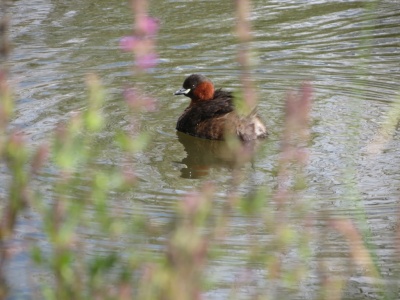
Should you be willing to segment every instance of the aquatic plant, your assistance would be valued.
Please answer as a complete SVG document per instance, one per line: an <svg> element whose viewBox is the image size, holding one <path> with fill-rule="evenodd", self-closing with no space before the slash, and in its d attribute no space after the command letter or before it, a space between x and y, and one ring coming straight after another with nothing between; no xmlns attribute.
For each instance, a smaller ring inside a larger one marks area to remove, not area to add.
<svg viewBox="0 0 400 300"><path fill-rule="evenodd" d="M213 263L226 254L224 244L233 234L230 224L235 216L250 217L244 240L247 244L242 255L240 273L229 288L230 298L273 299L294 298L310 275L317 276L319 290L313 295L315 299L340 299L353 267L361 267L375 283L380 295L389 298L384 285L366 236L355 221L349 218L329 215L315 216L312 207L312 199L304 198L303 191L308 187L307 168L309 157L311 110L313 94L311 83L304 83L299 90L289 92L286 97L280 150L275 171L275 186L261 186L245 195L239 192L238 186L242 181L244 156L250 156L254 153L234 139L227 142L238 159L232 172L231 186L221 202L216 203L215 186L212 182L205 183L182 197L168 226L156 224L136 207L137 214L128 218L109 204L110 195L124 195L141 182L136 178L133 155L145 149L150 138L148 134L140 131L137 115L143 111L155 111L158 102L135 86L127 87L122 96L131 112L131 133L121 129L115 133L114 139L122 154L120 165L106 167L99 162L101 151L97 146L97 140L106 123L107 116L102 113L105 91L98 76L91 74L86 77L88 105L84 111L71 114L71 118L57 127L49 141L32 148L21 133L11 130L9 124L13 116L14 105L12 92L7 82L8 72L4 66L0 71L0 167L6 170L4 181L8 185L1 194L0 249L0 300L9 298L5 273L6 265L14 250L12 243L17 222L24 210L31 206L41 217L43 232L50 245L47 249L35 244L31 248L31 257L46 278L40 287L32 286L33 298L58 299L201 299L209 291L219 287L218 278L212 278ZM134 16L133 33L120 41L121 50L134 54L133 76L137 80L157 64L156 38L160 24L156 19L149 16L147 0L132 0L132 9ZM257 94L252 77L251 28L250 19L251 3L247 0L236 0L236 30L239 42L238 56L241 72L240 106L243 114L250 111L257 105ZM311 244L322 244L327 234L340 234L348 245L350 270L342 276L331 275L323 259L318 262L317 275L311 274L310 261L314 255ZM381 131L372 144L371 152L378 151L391 136L400 118L398 104L392 109ZM164 252L155 254L146 249L133 237L157 232L166 238ZM95 252L84 238L96 234L117 244L120 239L132 241L122 250L118 247ZM0 52L6 60L9 50L9 43L6 37L7 20L0 24ZM40 193L41 177L50 174L49 188L51 197ZM327 220L323 225L315 225L320 219ZM260 232L265 238L259 240Z"/></svg>

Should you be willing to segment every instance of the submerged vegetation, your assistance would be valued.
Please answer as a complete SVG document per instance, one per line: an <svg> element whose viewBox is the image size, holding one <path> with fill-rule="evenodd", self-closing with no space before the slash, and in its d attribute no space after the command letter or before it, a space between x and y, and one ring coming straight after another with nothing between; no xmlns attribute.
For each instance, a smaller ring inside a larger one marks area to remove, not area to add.
<svg viewBox="0 0 400 300"><path fill-rule="evenodd" d="M254 150L234 139L228 140L226 149L234 156L231 185L222 202L215 201L216 187L213 182L205 182L200 187L185 195L175 208L174 216L167 225L154 222L137 207L133 218L112 207L108 199L128 192L141 184L134 171L134 156L145 149L150 139L149 134L140 131L138 113L157 109L157 101L135 86L127 87L123 96L130 111L131 131L117 130L113 138L121 153L121 165L104 167L99 161L101 151L96 140L107 122L107 116L102 113L105 92L97 75L91 74L86 77L88 100L86 110L71 115L70 119L57 127L50 140L32 149L22 133L10 129L15 103L11 88L7 80L9 75L5 63L10 50L7 34L8 19L4 15L0 28L3 65L0 71L0 168L6 175L0 186L0 299L11 299L7 281L7 264L15 251L13 242L18 221L24 211L33 210L41 216L41 230L50 247L37 244L29 245L32 260L35 264L31 271L41 273L44 279L31 285L31 299L170 299L179 300L208 298L207 294L219 288L228 290L229 299L284 299L297 298L313 283L308 299L342 299L351 274L358 272L369 278L375 287L375 298L390 299L398 298L400 285L399 274L395 273L389 285L380 272L366 223L326 212L317 215L312 207L312 200L302 194L308 185L307 167L309 162L310 127L313 92L311 83L306 82L296 91L289 91L286 98L280 151L276 165L274 186L262 186L245 196L237 190L243 179L242 166L251 159ZM135 22L132 35L121 39L121 49L133 54L135 63L133 73L137 83L150 67L157 65L156 39L160 23L148 15L148 0L132 0L132 8ZM246 111L252 111L257 102L257 93L251 77L251 47L250 0L236 0L236 31L239 42L238 60L241 71L241 107ZM240 255L240 273L234 275L229 287L220 287L215 273L214 263L230 251L223 245L231 237L230 226L236 216L250 218L243 237L245 249ZM319 253L316 249L327 246L330 235L340 235L348 248L348 257L343 257L343 265L347 266L346 272L333 272L329 261L320 256L316 266L310 267ZM371 153L378 152L391 137L400 117L399 100L389 112L387 121L371 145ZM122 239L126 241L123 249L93 249L81 236L82 231L117 243ZM156 232L166 240L161 254L151 252L139 238ZM43 174L52 174L45 188L41 187ZM349 193L357 196L357 187L349 181ZM394 261L398 261L400 248L396 248ZM397 228L397 244L400 233Z"/></svg>

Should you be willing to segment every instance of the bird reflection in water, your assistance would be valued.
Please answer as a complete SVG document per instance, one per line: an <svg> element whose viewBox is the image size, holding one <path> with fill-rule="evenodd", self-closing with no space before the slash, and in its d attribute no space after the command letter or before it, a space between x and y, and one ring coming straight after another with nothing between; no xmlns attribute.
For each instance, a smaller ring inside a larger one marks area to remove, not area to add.
<svg viewBox="0 0 400 300"><path fill-rule="evenodd" d="M259 144L257 140L245 143L238 140L230 141L211 140L198 138L177 131L178 140L183 145L187 155L180 163L184 165L181 171L181 177L184 178L197 179L208 175L211 169L216 168L224 168L233 169L239 167L248 162L251 162L254 154Z"/></svg>

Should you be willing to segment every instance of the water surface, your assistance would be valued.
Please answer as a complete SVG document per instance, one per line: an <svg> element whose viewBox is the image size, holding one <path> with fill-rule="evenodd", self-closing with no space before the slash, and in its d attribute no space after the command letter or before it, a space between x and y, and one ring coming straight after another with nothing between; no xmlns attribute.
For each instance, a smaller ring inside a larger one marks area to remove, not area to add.
<svg viewBox="0 0 400 300"><path fill-rule="evenodd" d="M377 135L391 104L399 100L398 91L400 80L400 8L397 1L271 1L256 0L253 4L252 16L254 40L251 44L255 62L253 73L259 95L259 110L271 133L252 165L245 166L249 180L239 188L244 194L256 186L274 186L276 180L274 171L282 126L282 111L286 91L296 87L305 80L311 81L315 90L311 130L310 163L307 169L309 184L306 196L315 212L329 211L334 215L351 217L356 220L365 214L371 241L375 248L377 263L384 277L391 281L398 268L394 261L400 180L399 131L378 154L369 153L369 146ZM14 48L10 61L11 81L15 89L16 115L11 126L24 132L33 146L48 138L57 124L64 121L75 111L84 110L86 105L84 77L86 73L97 72L108 92L104 112L111 118L101 136L103 164L114 165L120 163L120 153L113 141L112 132L118 128L129 129L128 111L122 97L122 90L133 83L131 54L120 52L118 46L120 37L130 34L132 23L129 6L122 1L98 1L18 0L8 9L11 16L11 38ZM150 148L136 157L135 166L141 184L124 199L114 199L111 206L129 214L136 214L135 206L140 205L144 214L158 222L169 222L176 204L186 192L198 187L205 180L215 181L222 200L228 189L231 177L231 167L216 154L201 164L207 166L200 170L189 170L187 154L174 129L176 120L188 103L187 99L171 96L181 85L185 76L196 72L205 74L213 80L216 86L234 90L240 86L233 5L224 1L151 1L151 14L160 19L161 28L158 38L159 64L140 80L140 84L147 93L158 100L158 111L139 115L142 126L153 138ZM228 255L213 265L219 286L206 295L211 299L225 299L230 287L240 274L238 258L249 242L246 236L255 220L237 217L231 227L233 235L227 242ZM348 249L341 238L326 237L324 248L314 249L328 264L332 271L340 273L345 266ZM368 278L361 274L354 274L343 297L347 299L378 298ZM40 231L40 221L34 213L27 213L27 217L18 228L18 237L23 241L32 239L44 247L48 247L45 237ZM294 297L301 299L315 298L315 285L318 281L316 272ZM87 239L94 252L111 247L124 248L124 243L110 245L103 237L88 235ZM26 252L16 258L11 278L15 278L31 267ZM28 295L32 282L26 278L12 283L15 294ZM149 249L161 253L165 237L155 236L147 240ZM50 170L41 183L45 188L51 181ZM211 144L199 142L199 149L213 148ZM268 239L262 232L259 239Z"/></svg>

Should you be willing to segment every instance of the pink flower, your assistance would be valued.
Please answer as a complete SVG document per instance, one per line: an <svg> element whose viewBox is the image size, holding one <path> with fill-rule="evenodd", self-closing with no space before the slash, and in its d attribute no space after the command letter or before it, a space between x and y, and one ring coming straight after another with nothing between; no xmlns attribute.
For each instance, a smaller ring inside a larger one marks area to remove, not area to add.
<svg viewBox="0 0 400 300"><path fill-rule="evenodd" d="M124 51L129 52L133 51L135 47L137 47L140 42L139 38L138 38L135 36L124 36L120 41L120 48Z"/></svg>
<svg viewBox="0 0 400 300"><path fill-rule="evenodd" d="M138 25L139 29L144 33L147 35L156 35L159 29L159 20L155 18L147 16L140 18Z"/></svg>
<svg viewBox="0 0 400 300"><path fill-rule="evenodd" d="M156 66L158 61L158 55L155 53L147 53L149 54L140 55L136 57L136 63L139 68L145 70L143 69L148 69Z"/></svg>

